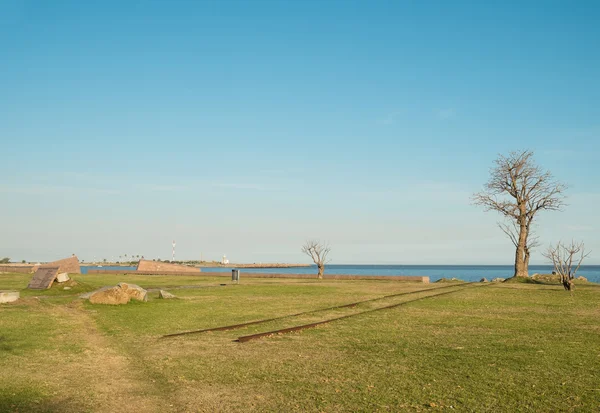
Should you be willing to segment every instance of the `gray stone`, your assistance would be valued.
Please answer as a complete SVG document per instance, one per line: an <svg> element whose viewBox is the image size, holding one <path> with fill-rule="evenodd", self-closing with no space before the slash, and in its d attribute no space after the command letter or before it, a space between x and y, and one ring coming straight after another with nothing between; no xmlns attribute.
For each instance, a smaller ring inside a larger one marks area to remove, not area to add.
<svg viewBox="0 0 600 413"><path fill-rule="evenodd" d="M481 278L480 282L485 282L483 283L488 282L490 282L486 279L488 278L483 277L485 278Z"/></svg>
<svg viewBox="0 0 600 413"><path fill-rule="evenodd" d="M491 280L493 282L504 282L505 280L504 278L498 277Z"/></svg>
<svg viewBox="0 0 600 413"><path fill-rule="evenodd" d="M159 293L159 298L164 299L172 299L177 298L176 296L166 291L162 290L160 290Z"/></svg>
<svg viewBox="0 0 600 413"><path fill-rule="evenodd" d="M582 276L578 276L577 279L577 280L582 281L588 281L588 279Z"/></svg>
<svg viewBox="0 0 600 413"><path fill-rule="evenodd" d="M18 291L12 291L2 290L4 291L0 291L0 303L8 303L16 301L20 298L20 292Z"/></svg>
<svg viewBox="0 0 600 413"><path fill-rule="evenodd" d="M58 273L56 280L58 283L62 283L70 280L70 278L68 275L68 273L60 273L59 275Z"/></svg>

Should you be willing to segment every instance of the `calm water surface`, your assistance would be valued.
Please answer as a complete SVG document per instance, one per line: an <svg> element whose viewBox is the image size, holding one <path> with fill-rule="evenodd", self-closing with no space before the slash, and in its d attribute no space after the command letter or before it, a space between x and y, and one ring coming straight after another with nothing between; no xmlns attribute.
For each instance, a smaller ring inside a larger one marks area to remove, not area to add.
<svg viewBox="0 0 600 413"><path fill-rule="evenodd" d="M441 278L456 278L466 281L478 281L484 277L490 280L497 277L508 278L513 275L513 267L509 265L503 266L476 265L358 265L327 265L325 274L374 275L385 276L402 275L429 276L431 281L435 281ZM312 274L316 273L316 266L309 267L287 268L244 268L239 271L243 273L279 273ZM596 265L582 266L577 274L586 277L589 281L600 282L600 266ZM530 276L536 273L548 273L552 272L552 266L544 265L533 265L529 267ZM88 268L112 270L135 270L136 267L105 266L100 268L96 267L82 266L82 273L86 274ZM231 268L212 268L204 267L201 271L210 272L230 272Z"/></svg>
<svg viewBox="0 0 600 413"><path fill-rule="evenodd" d="M510 265L502 266L477 265L363 265L328 265L325 270L326 274L373 275L385 276L402 275L429 276L431 281L436 281L442 278L456 278L466 281L478 281L484 277L490 280L497 277L508 278L513 275L514 267ZM316 267L254 269L242 268L241 272L283 273L299 273L303 274L316 273ZM589 281L600 282L600 266L582 266L577 274L586 277ZM528 274L541 273L551 273L553 268L547 265L530 265ZM230 269L222 268L203 268L202 271L230 271Z"/></svg>

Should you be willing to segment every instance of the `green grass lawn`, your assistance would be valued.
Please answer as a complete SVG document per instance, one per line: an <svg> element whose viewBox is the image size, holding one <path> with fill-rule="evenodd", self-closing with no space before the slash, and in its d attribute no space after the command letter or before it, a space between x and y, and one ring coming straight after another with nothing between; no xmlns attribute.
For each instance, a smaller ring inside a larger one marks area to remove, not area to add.
<svg viewBox="0 0 600 413"><path fill-rule="evenodd" d="M451 285L443 291L456 291L436 298L408 302L437 292L432 291L384 299L350 308L308 314L230 331L162 338L164 334L252 321L443 285L371 281L244 279L240 285L229 284L228 278L89 275L75 275L71 291L57 285L46 291L21 290L23 299L16 303L0 305L0 411L72 412L255 411L367 412L378 411L471 411L475 412L556 411L600 411L600 285L582 283L571 295L555 284L499 283L463 286ZM153 291L148 302L114 306L93 305L77 298L80 293L124 280L149 288L165 288L180 298L161 301ZM363 314L298 332L242 343L233 341L240 336L308 323L405 302L401 307ZM30 274L0 274L0 289L25 289Z"/></svg>

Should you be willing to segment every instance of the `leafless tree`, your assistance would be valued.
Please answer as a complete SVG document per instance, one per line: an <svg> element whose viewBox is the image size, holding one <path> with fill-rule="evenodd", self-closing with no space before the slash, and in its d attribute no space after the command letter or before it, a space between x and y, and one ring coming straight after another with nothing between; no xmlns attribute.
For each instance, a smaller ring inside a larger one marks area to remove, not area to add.
<svg viewBox="0 0 600 413"><path fill-rule="evenodd" d="M573 280L583 261L590 253L585 251L585 247L583 242L576 243L574 240L569 245L559 242L554 246L549 246L545 253L542 254L553 263L554 270L559 276L565 290L570 291L573 289Z"/></svg>
<svg viewBox="0 0 600 413"><path fill-rule="evenodd" d="M328 261L327 257L330 251L330 247L325 243L323 243L317 240L307 240L300 250L305 254L308 255L318 267L318 278L322 279L323 277L325 265Z"/></svg>
<svg viewBox="0 0 600 413"><path fill-rule="evenodd" d="M524 255L525 267L528 268L531 252L535 248L540 246L539 237L534 234L533 228L529 228L526 236L524 250ZM507 235L515 247L518 248L519 232L519 227L514 219L509 221L503 222L498 223L499 228Z"/></svg>
<svg viewBox="0 0 600 413"><path fill-rule="evenodd" d="M560 210L564 205L564 192L567 186L555 180L549 171L545 171L535 164L532 151L511 152L508 156L500 155L490 173L490 177L483 191L474 195L474 202L484 207L487 211L492 210L500 213L511 223L502 230L509 235L516 248L515 257L514 276L528 277L528 267L530 250L533 246L528 240L533 221L537 213L542 210Z"/></svg>

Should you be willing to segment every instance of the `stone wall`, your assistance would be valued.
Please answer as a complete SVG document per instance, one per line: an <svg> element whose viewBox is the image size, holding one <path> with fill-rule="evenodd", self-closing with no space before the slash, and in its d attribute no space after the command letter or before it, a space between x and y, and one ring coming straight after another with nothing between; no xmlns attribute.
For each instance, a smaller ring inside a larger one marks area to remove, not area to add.
<svg viewBox="0 0 600 413"><path fill-rule="evenodd" d="M18 265L20 266L10 265L0 265L0 272L15 273L30 273L34 272L34 266L30 265L28 266Z"/></svg>
<svg viewBox="0 0 600 413"><path fill-rule="evenodd" d="M73 255L72 257L67 258L48 263L40 265L39 268L58 267L58 273L75 273L80 274L81 272L79 261L77 257Z"/></svg>
<svg viewBox="0 0 600 413"><path fill-rule="evenodd" d="M170 273L199 273L201 270L198 268L158 261L140 260L137 267L137 271L144 272L159 273L162 271Z"/></svg>

